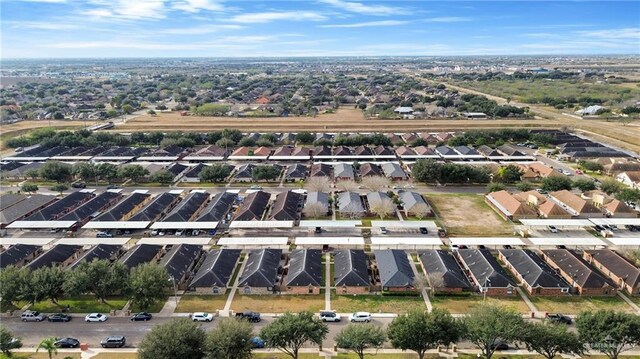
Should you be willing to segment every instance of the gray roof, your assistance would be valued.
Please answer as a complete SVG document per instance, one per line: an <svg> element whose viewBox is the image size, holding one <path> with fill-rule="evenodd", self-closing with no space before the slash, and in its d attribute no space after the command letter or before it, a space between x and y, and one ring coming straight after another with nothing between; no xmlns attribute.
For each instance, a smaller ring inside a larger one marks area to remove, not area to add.
<svg viewBox="0 0 640 359"><path fill-rule="evenodd" d="M127 266L127 267L132 268L140 264L149 262L156 257L162 248L163 247L159 245L143 244L138 244L127 251L119 260L119 261Z"/></svg>
<svg viewBox="0 0 640 359"><path fill-rule="evenodd" d="M360 176L381 176L383 173L379 166L375 164L369 163L364 163L360 165L359 170Z"/></svg>
<svg viewBox="0 0 640 359"><path fill-rule="evenodd" d="M377 191L379 192L370 192L366 194L369 205L370 206L372 206L383 201L384 199L390 200L386 193Z"/></svg>
<svg viewBox="0 0 640 359"><path fill-rule="evenodd" d="M332 172L332 166L322 163L317 163L312 165L310 172L310 176L321 176L330 177Z"/></svg>
<svg viewBox="0 0 640 359"><path fill-rule="evenodd" d="M462 155L467 155L465 156L474 155L480 155L480 153L474 149L470 147L462 145L460 146L458 146L454 147L455 150Z"/></svg>
<svg viewBox="0 0 640 359"><path fill-rule="evenodd" d="M430 208L424 199L421 195L415 192L409 191L399 191L398 196L403 204L403 208L408 211L411 211L416 205L421 204L427 205L429 209Z"/></svg>
<svg viewBox="0 0 640 359"><path fill-rule="evenodd" d="M381 163L381 168L385 175L386 176L392 178L402 178L406 179L407 175L399 164L390 162L386 162L382 164Z"/></svg>
<svg viewBox="0 0 640 359"><path fill-rule="evenodd" d="M107 208L108 205L117 199L121 197L121 193L111 192L107 191L100 194L93 198L76 209L68 214L61 218L61 220L68 220L83 221L88 219L92 217L96 217L99 213L101 211Z"/></svg>
<svg viewBox="0 0 640 359"><path fill-rule="evenodd" d="M315 192L308 192L306 197L305 206L314 203L321 203L327 210L328 212L329 205L328 200L329 196L327 193L323 192L319 192L313 191Z"/></svg>
<svg viewBox="0 0 640 359"><path fill-rule="evenodd" d="M250 164L244 164L239 167L234 176L236 178L252 178L252 173L255 166L256 165Z"/></svg>
<svg viewBox="0 0 640 359"><path fill-rule="evenodd" d="M436 152L441 155L446 156L456 156L459 154L456 152L451 148L447 146L439 146L435 148L435 152Z"/></svg>
<svg viewBox="0 0 640 359"><path fill-rule="evenodd" d="M516 285L504 268L501 267L497 260L493 256L489 250L485 249L459 249L457 252L463 263L469 270L480 286L485 286L491 288L498 288L515 287Z"/></svg>
<svg viewBox="0 0 640 359"><path fill-rule="evenodd" d="M286 171L285 174L285 178L288 179L298 179L302 178L303 179L307 177L307 168L305 165L301 164L293 164L289 166L288 166Z"/></svg>
<svg viewBox="0 0 640 359"><path fill-rule="evenodd" d="M182 279L185 273L189 271L194 263L200 255L202 251L202 247L198 245L182 244L174 245L165 255L161 260L159 264L165 268L170 276L172 276L177 280Z"/></svg>
<svg viewBox="0 0 640 359"><path fill-rule="evenodd" d="M369 286L370 282L366 255L363 250L352 250L344 250L336 251L334 257L334 282L336 287L341 286Z"/></svg>
<svg viewBox="0 0 640 359"><path fill-rule="evenodd" d="M297 249L292 252L290 256L289 267L287 277L287 286L322 286L322 274L323 266L321 262L322 251L318 249Z"/></svg>
<svg viewBox="0 0 640 359"><path fill-rule="evenodd" d="M348 210L349 212L353 212L364 213L364 208L359 194L355 192L342 192L338 194L338 209L341 211Z"/></svg>
<svg viewBox="0 0 640 359"><path fill-rule="evenodd" d="M428 276L429 275L442 276L444 288L455 288L470 289L471 285L453 256L451 252L440 250L427 250L420 255L420 260Z"/></svg>
<svg viewBox="0 0 640 359"><path fill-rule="evenodd" d="M551 250L542 250L543 254L563 272L574 280L577 285L583 288L592 288L615 287L617 286L601 275L582 258L573 251L565 249L555 249Z"/></svg>
<svg viewBox="0 0 640 359"><path fill-rule="evenodd" d="M27 197L27 199L16 203L0 211L0 223L4 224L8 224L20 219L29 214L51 203L56 200L56 196L37 194Z"/></svg>
<svg viewBox="0 0 640 359"><path fill-rule="evenodd" d="M219 250L213 250L207 254L205 259L189 285L190 288L205 287L226 287L228 284L241 252L241 250L235 249L223 249Z"/></svg>
<svg viewBox="0 0 640 359"><path fill-rule="evenodd" d="M185 222L189 221L192 217L201 207L209 198L209 193L205 192L192 192L185 197L180 203L173 208L162 221L169 222Z"/></svg>
<svg viewBox="0 0 640 359"><path fill-rule="evenodd" d="M54 246L39 256L26 266L33 270L44 267L50 267L56 264L63 263L83 248L81 247L83 246L59 244Z"/></svg>
<svg viewBox="0 0 640 359"><path fill-rule="evenodd" d="M93 193L78 191L80 192L74 192L46 207L26 218L26 220L33 221L50 221L61 217L73 210L95 196Z"/></svg>
<svg viewBox="0 0 640 359"><path fill-rule="evenodd" d="M518 272L525 282L534 288L569 288L570 286L546 263L532 251L524 249L503 249L499 251L505 257L507 262Z"/></svg>
<svg viewBox="0 0 640 359"><path fill-rule="evenodd" d="M410 287L414 286L414 279L415 275L406 253L402 250L376 250L374 253L380 277L382 287Z"/></svg>
<svg viewBox="0 0 640 359"><path fill-rule="evenodd" d="M94 220L99 221L117 221L121 220L124 216L130 213L135 207L139 205L150 197L150 195L145 193L133 193L121 201L108 211L99 216Z"/></svg>
<svg viewBox="0 0 640 359"><path fill-rule="evenodd" d="M282 250L278 249L263 249L259 250L252 250L247 257L247 263L238 283L239 287L274 287L278 282L278 273L280 265L280 261L282 254Z"/></svg>
<svg viewBox="0 0 640 359"><path fill-rule="evenodd" d="M72 269L79 265L82 262L90 262L94 260L112 259L122 248L120 245L99 244L94 246L85 252L77 259L69 265L69 268Z"/></svg>
<svg viewBox="0 0 640 359"><path fill-rule="evenodd" d="M152 221L156 220L175 203L179 199L179 195L174 193L165 192L159 195L133 216L130 219L130 221Z"/></svg>
<svg viewBox="0 0 640 359"><path fill-rule="evenodd" d="M602 249L604 250L589 250L585 251L608 270L620 278L624 278L625 283L633 288L640 284L640 269L620 254L612 250Z"/></svg>
<svg viewBox="0 0 640 359"><path fill-rule="evenodd" d="M19 194L7 193L0 196L0 210L3 210L21 201L26 200L27 196L23 194Z"/></svg>
<svg viewBox="0 0 640 359"><path fill-rule="evenodd" d="M266 209L270 199L271 194L263 191L257 191L248 195L245 199L242 205L239 209L234 218L234 220L244 221L259 220L261 219L263 214Z"/></svg>
<svg viewBox="0 0 640 359"><path fill-rule="evenodd" d="M272 207L270 218L272 220L284 221L287 220L297 220L299 217L298 212L299 206L302 202L303 196L295 192L291 191L286 192L282 192L277 195Z"/></svg>
<svg viewBox="0 0 640 359"><path fill-rule="evenodd" d="M21 244L17 244L11 246L6 250L0 253L0 268L4 268L11 265L15 265L20 262L24 260L42 248L40 246Z"/></svg>
<svg viewBox="0 0 640 359"><path fill-rule="evenodd" d="M350 164L340 163L336 163L334 166L334 177L339 178L346 177L350 178L354 178L354 173L353 166Z"/></svg>
<svg viewBox="0 0 640 359"><path fill-rule="evenodd" d="M212 222L219 221L223 219L227 213L229 213L238 195L228 192L224 192L216 195L202 211L196 220L198 222Z"/></svg>

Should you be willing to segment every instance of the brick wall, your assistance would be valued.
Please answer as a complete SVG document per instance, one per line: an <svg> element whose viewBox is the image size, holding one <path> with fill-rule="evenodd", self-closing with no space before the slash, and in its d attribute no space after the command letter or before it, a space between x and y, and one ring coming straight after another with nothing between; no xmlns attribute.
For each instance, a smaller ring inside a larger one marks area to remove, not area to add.
<svg viewBox="0 0 640 359"><path fill-rule="evenodd" d="M288 286L286 289L288 294L320 294L320 287L316 286Z"/></svg>
<svg viewBox="0 0 640 359"><path fill-rule="evenodd" d="M339 294L365 294L369 293L370 289L369 287L361 286L363 287L351 286L344 286L342 287L336 287L336 293Z"/></svg>

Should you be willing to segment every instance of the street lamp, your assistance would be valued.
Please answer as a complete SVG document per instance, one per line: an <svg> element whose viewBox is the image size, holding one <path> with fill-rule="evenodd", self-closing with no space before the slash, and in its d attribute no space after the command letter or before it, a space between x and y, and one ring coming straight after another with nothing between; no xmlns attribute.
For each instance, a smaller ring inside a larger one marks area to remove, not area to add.
<svg viewBox="0 0 640 359"><path fill-rule="evenodd" d="M169 281L172 282L174 291L174 300L176 303L177 305L177 291L175 278L172 274L171 276L170 274Z"/></svg>
<svg viewBox="0 0 640 359"><path fill-rule="evenodd" d="M486 277L484 282L483 291L483 302L486 301L486 294L488 290L487 284L491 282L489 278L487 277Z"/></svg>

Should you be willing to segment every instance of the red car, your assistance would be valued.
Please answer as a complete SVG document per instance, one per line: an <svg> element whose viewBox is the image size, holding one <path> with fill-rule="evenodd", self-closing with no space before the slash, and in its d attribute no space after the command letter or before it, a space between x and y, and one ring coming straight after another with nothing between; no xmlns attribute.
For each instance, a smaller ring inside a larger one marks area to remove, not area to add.
<svg viewBox="0 0 640 359"><path fill-rule="evenodd" d="M575 173L579 175L582 175L584 173L580 170L576 170Z"/></svg>

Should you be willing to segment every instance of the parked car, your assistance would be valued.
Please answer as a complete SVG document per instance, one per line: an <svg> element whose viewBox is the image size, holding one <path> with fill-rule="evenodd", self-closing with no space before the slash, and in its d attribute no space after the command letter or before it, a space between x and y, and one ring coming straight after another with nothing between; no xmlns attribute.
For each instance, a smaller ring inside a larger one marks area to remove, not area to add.
<svg viewBox="0 0 640 359"><path fill-rule="evenodd" d="M36 311L32 311L28 310L21 314L21 319L23 322L32 321L39 322L44 320L47 319L47 316Z"/></svg>
<svg viewBox="0 0 640 359"><path fill-rule="evenodd" d="M320 319L324 322L340 322L341 320L341 315L337 313L334 311L321 311L320 314Z"/></svg>
<svg viewBox="0 0 640 359"><path fill-rule="evenodd" d="M537 192L544 195L548 194L548 192L542 189L539 188L535 190L537 191Z"/></svg>
<svg viewBox="0 0 640 359"><path fill-rule="evenodd" d="M555 323L560 323L569 325L572 324L572 319L569 317L565 315L557 313L553 314L548 314L546 318L546 320L548 320Z"/></svg>
<svg viewBox="0 0 640 359"><path fill-rule="evenodd" d="M125 346L126 342L126 338L123 336L111 336L106 338L101 341L101 346L104 348L121 348Z"/></svg>
<svg viewBox="0 0 640 359"><path fill-rule="evenodd" d="M262 188L262 186L257 185L254 185L250 186L250 189L257 190L261 190Z"/></svg>
<svg viewBox="0 0 640 359"><path fill-rule="evenodd" d="M595 225L594 228L597 232L600 232L605 230L605 228L603 226L599 225Z"/></svg>
<svg viewBox="0 0 640 359"><path fill-rule="evenodd" d="M177 236L182 236L184 232L184 230L177 230L175 234Z"/></svg>
<svg viewBox="0 0 640 359"><path fill-rule="evenodd" d="M96 233L96 238L112 238L113 236L114 235L108 232L102 231L100 231Z"/></svg>
<svg viewBox="0 0 640 359"><path fill-rule="evenodd" d="M547 227L550 232L553 233L558 233L558 231L557 227L553 226L554 225L550 225Z"/></svg>
<svg viewBox="0 0 640 359"><path fill-rule="evenodd" d="M116 185L109 185L105 188L108 190L113 189L118 189L120 188Z"/></svg>
<svg viewBox="0 0 640 359"><path fill-rule="evenodd" d="M90 313L85 316L85 321L88 322L103 322L107 320L109 318L105 315L100 313Z"/></svg>
<svg viewBox="0 0 640 359"><path fill-rule="evenodd" d="M133 314L130 318L131 321L147 321L152 319L152 315L150 313L142 312L138 312L140 313Z"/></svg>
<svg viewBox="0 0 640 359"><path fill-rule="evenodd" d="M74 182L76 183L72 183L71 186L73 188L81 189L86 188L86 184L83 182Z"/></svg>
<svg viewBox="0 0 640 359"><path fill-rule="evenodd" d="M420 227L419 229L421 234L426 234L424 235L428 234L428 229L425 227Z"/></svg>
<svg viewBox="0 0 640 359"><path fill-rule="evenodd" d="M63 338L59 338L55 341L54 345L58 348L75 348L79 347L80 343L78 339L70 337L67 337Z"/></svg>
<svg viewBox="0 0 640 359"><path fill-rule="evenodd" d="M575 172L577 175L581 175L584 173L580 170L575 170Z"/></svg>
<svg viewBox="0 0 640 359"><path fill-rule="evenodd" d="M56 313L48 316L48 318L47 318L49 322L67 322L71 321L71 316L63 313Z"/></svg>
<svg viewBox="0 0 640 359"><path fill-rule="evenodd" d="M253 348L257 349L264 348L265 346L265 341L259 337L255 336L250 339Z"/></svg>
<svg viewBox="0 0 640 359"><path fill-rule="evenodd" d="M380 227L381 234L386 234L384 235L388 234L388 232L386 228L384 227Z"/></svg>
<svg viewBox="0 0 640 359"><path fill-rule="evenodd" d="M198 321L201 322L211 322L213 319L213 315L209 313L203 312L196 312L192 314L191 313L190 317L194 322Z"/></svg>
<svg viewBox="0 0 640 359"><path fill-rule="evenodd" d="M509 344L504 342L495 342L493 346L494 350L499 351L509 350Z"/></svg>
<svg viewBox="0 0 640 359"><path fill-rule="evenodd" d="M217 232L217 230L216 229L212 229L208 231L208 235L212 236L216 234Z"/></svg>
<svg viewBox="0 0 640 359"><path fill-rule="evenodd" d="M260 313L255 312L251 311L246 311L238 313L235 314L236 318L243 319L247 320L251 322L260 322L261 320Z"/></svg>
<svg viewBox="0 0 640 359"><path fill-rule="evenodd" d="M349 315L349 321L352 322L367 322L367 323L371 321L371 314L367 312L356 312Z"/></svg>

